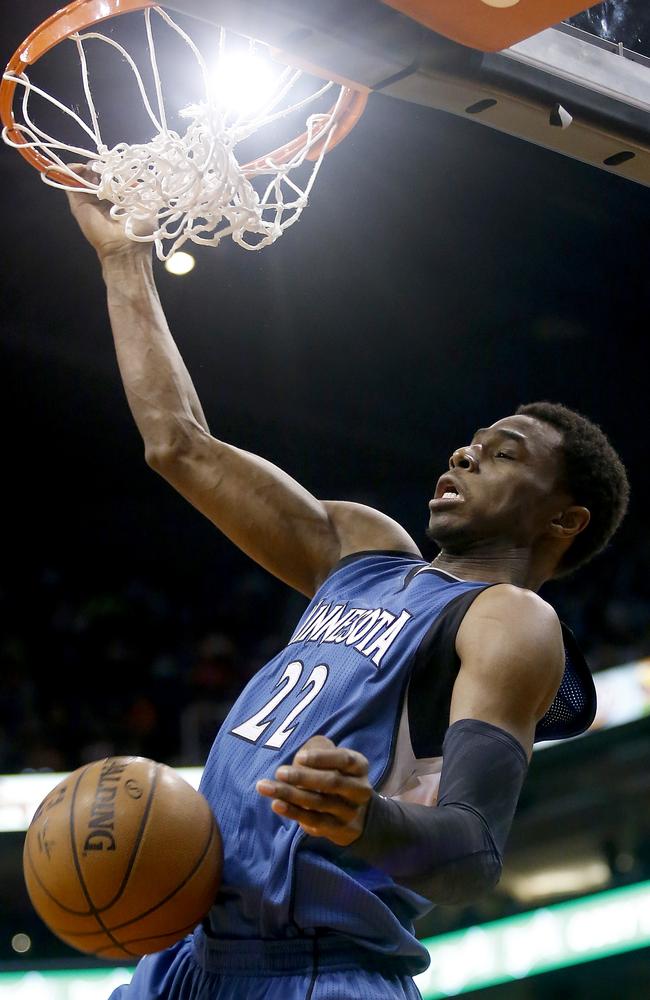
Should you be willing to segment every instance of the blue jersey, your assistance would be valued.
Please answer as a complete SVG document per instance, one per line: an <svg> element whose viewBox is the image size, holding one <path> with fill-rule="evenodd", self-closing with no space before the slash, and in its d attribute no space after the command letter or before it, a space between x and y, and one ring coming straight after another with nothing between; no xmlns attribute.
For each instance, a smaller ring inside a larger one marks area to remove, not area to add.
<svg viewBox="0 0 650 1000"><path fill-rule="evenodd" d="M434 805L442 762L441 746L449 720L451 693L459 665L454 646L457 629L473 599L490 584L458 580L413 556L394 552L369 552L347 557L336 567L310 603L286 647L253 677L228 715L211 749L201 785L222 830L225 858L222 890L204 928L197 930L197 946L206 932L218 938L291 939L322 933L340 936L376 953L404 958L404 970L414 975L428 966L427 952L413 934L412 922L432 905L379 870L354 860L326 839L307 836L295 822L272 813L269 800L256 793L255 784L290 760L311 735L321 734L368 757L370 783L383 794ZM553 707L539 726L540 738L570 735L587 727L593 715L593 683L577 650L568 648L565 679Z"/></svg>

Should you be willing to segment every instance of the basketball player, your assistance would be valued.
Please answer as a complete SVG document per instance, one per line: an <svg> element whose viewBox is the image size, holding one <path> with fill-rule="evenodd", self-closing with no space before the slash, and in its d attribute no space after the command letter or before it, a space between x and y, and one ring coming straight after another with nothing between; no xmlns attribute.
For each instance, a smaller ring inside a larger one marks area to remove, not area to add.
<svg viewBox="0 0 650 1000"><path fill-rule="evenodd" d="M595 712L594 684L572 637L536 592L544 582L586 562L607 543L623 517L629 493L624 468L599 427L561 405L531 404L477 431L469 443L455 450L429 504L429 533L441 550L429 565L405 530L384 514L359 504L318 500L275 466L211 436L198 398L166 323L155 289L149 247L129 242L95 196L70 195L71 211L101 260L121 376L149 464L254 560L312 600L286 647L252 678L218 733L200 784L222 827L225 855L223 888L203 926L183 942L140 961L130 985L115 990L112 1000L402 1000L419 996L411 977L429 964L426 951L413 934L412 922L434 904L469 903L495 886L500 874L504 848L535 740L575 735L588 727Z"/></svg>

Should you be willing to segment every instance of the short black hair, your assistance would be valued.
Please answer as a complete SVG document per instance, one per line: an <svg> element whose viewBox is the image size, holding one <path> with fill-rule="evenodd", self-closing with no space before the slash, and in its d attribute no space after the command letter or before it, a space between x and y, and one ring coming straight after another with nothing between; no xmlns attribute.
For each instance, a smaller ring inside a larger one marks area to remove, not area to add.
<svg viewBox="0 0 650 1000"><path fill-rule="evenodd" d="M516 412L549 424L561 432L563 457L562 484L571 495L575 503L585 507L590 511L591 518L586 528L576 536L558 566L555 576L563 576L578 569L604 549L624 518L629 500L629 484L625 467L602 429L583 415L560 404L547 402L536 402L520 406Z"/></svg>

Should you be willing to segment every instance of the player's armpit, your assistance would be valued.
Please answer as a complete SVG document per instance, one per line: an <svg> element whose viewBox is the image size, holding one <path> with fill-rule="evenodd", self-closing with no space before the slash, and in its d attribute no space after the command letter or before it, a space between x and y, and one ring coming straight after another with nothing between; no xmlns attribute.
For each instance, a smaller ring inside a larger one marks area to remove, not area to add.
<svg viewBox="0 0 650 1000"><path fill-rule="evenodd" d="M562 681L565 659L561 626L554 610L534 592L501 583L485 590L478 596L463 619L456 638L456 650L462 663L454 686L450 710L450 723L466 718L482 720L502 728L514 736L530 757L536 725L550 705Z"/></svg>
<svg viewBox="0 0 650 1000"><path fill-rule="evenodd" d="M437 806L431 807L385 799L375 793L370 801L362 836L348 847L346 852L384 871L396 880L437 904L455 905L472 902L494 887L500 877L503 853L527 768L527 758L522 747L508 732L478 720L464 719L449 727L443 745L444 760Z"/></svg>
<svg viewBox="0 0 650 1000"><path fill-rule="evenodd" d="M421 558L420 550L406 530L396 521L379 511L366 505L349 501L322 501L335 530L339 545L339 559L358 552L380 550L405 552Z"/></svg>

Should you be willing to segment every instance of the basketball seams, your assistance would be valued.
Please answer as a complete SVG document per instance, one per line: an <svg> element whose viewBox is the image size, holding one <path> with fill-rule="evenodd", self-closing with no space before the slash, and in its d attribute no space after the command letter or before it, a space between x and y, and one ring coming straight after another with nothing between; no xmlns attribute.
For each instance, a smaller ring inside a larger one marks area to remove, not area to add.
<svg viewBox="0 0 650 1000"><path fill-rule="evenodd" d="M107 933L115 933L150 915L171 900L191 879L196 873L207 856L212 845L217 838L217 827L213 815L207 842L196 862L186 877L170 892L162 899L153 906L126 921L114 926L106 927ZM81 932L71 932L77 937L92 937L97 931L83 931ZM67 933L63 928L59 933ZM147 936L140 940L147 940ZM193 923L190 928L197 925ZM97 912L105 912L105 909Z"/></svg>
<svg viewBox="0 0 650 1000"><path fill-rule="evenodd" d="M50 900L56 904L61 909L69 915L85 917L92 916L92 908L85 911L77 911L60 902L48 889L43 882L34 863L31 852L29 831L26 840L26 854L29 865L33 875L40 888Z"/></svg>
<svg viewBox="0 0 650 1000"><path fill-rule="evenodd" d="M100 927L117 948L129 956L133 955L128 949L115 939L101 918L94 904L87 887L81 868L75 836L75 807L77 794L80 782L88 769L89 764L80 774L74 786L71 801L69 824L70 843L72 851L73 860L80 887L89 905L91 911L89 915L95 918Z"/></svg>
<svg viewBox="0 0 650 1000"><path fill-rule="evenodd" d="M126 941L125 944L129 946L141 944L143 942L157 942L172 937L176 940L192 931L196 926L196 922L192 923L181 928L164 932L163 934L149 935ZM95 951L94 954L100 956L110 950L110 946L106 946ZM152 949L156 951L161 949Z"/></svg>
<svg viewBox="0 0 650 1000"><path fill-rule="evenodd" d="M150 784L147 801L145 806L136 838L132 848L131 856L121 884L113 898L105 905L96 909L96 913L104 913L119 901L125 890L129 879L132 873L145 830L151 809L154 795L157 785L160 766L158 763L154 763L154 772Z"/></svg>
<svg viewBox="0 0 650 1000"><path fill-rule="evenodd" d="M127 926L137 920L143 919L163 906L179 892L192 878L200 868L209 851L211 845L216 838L216 823L211 813L211 825L208 839L204 848L193 867L184 879L160 901L148 909L137 916L113 929L117 930Z"/></svg>

